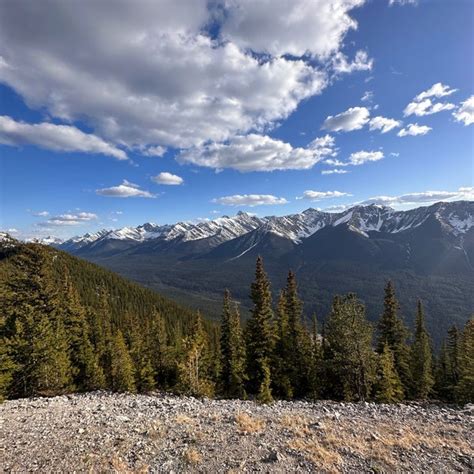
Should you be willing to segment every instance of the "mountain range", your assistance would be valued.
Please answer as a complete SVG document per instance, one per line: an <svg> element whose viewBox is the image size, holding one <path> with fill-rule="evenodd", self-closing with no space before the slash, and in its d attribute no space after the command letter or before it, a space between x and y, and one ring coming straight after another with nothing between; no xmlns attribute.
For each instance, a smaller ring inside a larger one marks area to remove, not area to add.
<svg viewBox="0 0 474 474"><path fill-rule="evenodd" d="M199 307L212 315L218 315L222 290L228 286L241 303L244 314L248 307L248 293L253 274L253 264L257 255L262 255L275 289L282 288L288 268L296 271L307 314L317 312L324 319L334 294L354 291L366 302L370 319L376 319L381 307L380 292L387 279L394 280L398 289L402 311L410 325L417 298L422 298L427 306L427 318L433 332L442 334L451 323L462 324L474 311L474 201L457 201L402 211L379 205L355 206L340 213L330 213L311 208L297 214L261 217L241 212L232 217L225 216L212 220L195 223L181 222L171 225L146 224L78 236L60 243L52 239L45 242L116 271L151 288L157 289L190 305Z"/></svg>

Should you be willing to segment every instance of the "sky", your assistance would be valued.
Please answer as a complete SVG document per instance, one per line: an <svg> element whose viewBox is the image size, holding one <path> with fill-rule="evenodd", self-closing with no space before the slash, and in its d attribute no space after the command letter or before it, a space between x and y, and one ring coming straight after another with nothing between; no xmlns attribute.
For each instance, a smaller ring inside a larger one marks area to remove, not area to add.
<svg viewBox="0 0 474 474"><path fill-rule="evenodd" d="M474 2L467 0L138 0L66 2L60 0L0 0L0 228L20 238L55 236L63 238L112 227L216 218L242 210L263 216L291 214L312 207L334 212L358 203L377 203L403 210L443 200L474 199Z"/></svg>

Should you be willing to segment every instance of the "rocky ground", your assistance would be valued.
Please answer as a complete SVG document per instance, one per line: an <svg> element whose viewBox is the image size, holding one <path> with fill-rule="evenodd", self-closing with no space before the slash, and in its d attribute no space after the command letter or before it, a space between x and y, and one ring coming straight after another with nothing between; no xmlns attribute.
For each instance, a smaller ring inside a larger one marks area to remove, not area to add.
<svg viewBox="0 0 474 474"><path fill-rule="evenodd" d="M100 393L7 401L0 405L0 471L5 472L175 472L388 472L399 471L422 472L474 472L474 441L472 436L474 425L474 404L459 408L425 404L382 405L323 402L279 402L266 407L243 401L204 400L160 394L146 395Z"/></svg>

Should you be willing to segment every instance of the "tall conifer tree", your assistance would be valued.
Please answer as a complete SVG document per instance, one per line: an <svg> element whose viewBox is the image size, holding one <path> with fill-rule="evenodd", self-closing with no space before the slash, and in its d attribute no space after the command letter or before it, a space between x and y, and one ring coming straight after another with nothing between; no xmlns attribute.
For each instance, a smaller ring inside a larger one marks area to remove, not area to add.
<svg viewBox="0 0 474 474"><path fill-rule="evenodd" d="M432 354L430 338L425 326L425 321L423 307L420 299L417 304L417 311L414 340L412 348L412 355L411 368L413 380L412 395L415 399L426 399L430 394L434 384Z"/></svg>

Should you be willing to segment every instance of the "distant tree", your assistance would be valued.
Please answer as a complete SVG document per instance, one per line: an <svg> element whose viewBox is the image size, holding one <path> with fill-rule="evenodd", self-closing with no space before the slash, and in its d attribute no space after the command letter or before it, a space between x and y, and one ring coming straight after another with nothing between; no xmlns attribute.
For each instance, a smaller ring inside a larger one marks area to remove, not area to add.
<svg viewBox="0 0 474 474"><path fill-rule="evenodd" d="M412 389L412 396L416 399L426 399L430 394L434 385L432 353L430 338L425 326L425 322L424 313L421 301L419 300L417 306L417 311L414 340L412 347L412 356L411 367L413 384Z"/></svg>
<svg viewBox="0 0 474 474"><path fill-rule="evenodd" d="M407 392L411 386L410 357L410 350L407 343L408 331L399 315L399 304L395 294L394 284L390 280L385 287L384 308L383 312L378 324L377 352L381 354L386 343L393 354L395 367L402 384L404 391Z"/></svg>
<svg viewBox="0 0 474 474"><path fill-rule="evenodd" d="M223 394L228 397L245 398L245 391L244 387L245 377L245 348L242 331L240 323L240 317L237 306L232 311L231 306L232 303L230 293L226 288L224 296L221 325L220 349L221 353L221 367L220 378Z"/></svg>
<svg viewBox="0 0 474 474"><path fill-rule="evenodd" d="M388 344L386 343L378 357L378 363L376 380L375 385L375 401L382 403L395 403L402 400L404 394L401 382L398 375L395 365L393 352L391 350Z"/></svg>
<svg viewBox="0 0 474 474"><path fill-rule="evenodd" d="M365 400L369 398L373 382L375 366L372 345L372 325L366 320L365 307L353 293L343 297L335 297L326 327L327 346L325 360L327 367L327 376L333 389L332 396L339 399L351 400Z"/></svg>
<svg viewBox="0 0 474 474"><path fill-rule="evenodd" d="M111 372L111 387L113 391L120 392L135 392L136 390L133 362L126 344L125 340L121 331L117 330L112 339L112 342L110 346Z"/></svg>
<svg viewBox="0 0 474 474"><path fill-rule="evenodd" d="M474 317L473 317L466 323L461 336L461 342L459 350L459 380L455 390L456 400L462 403L474 403Z"/></svg>
<svg viewBox="0 0 474 474"><path fill-rule="evenodd" d="M251 316L247 323L246 330L247 364L247 372L249 379L249 388L250 392L256 394L258 398L269 402L271 398L271 372L270 368L275 342L271 293L268 278L264 270L262 258L258 256L256 266L255 279L251 286L251 298L253 302L253 307Z"/></svg>

